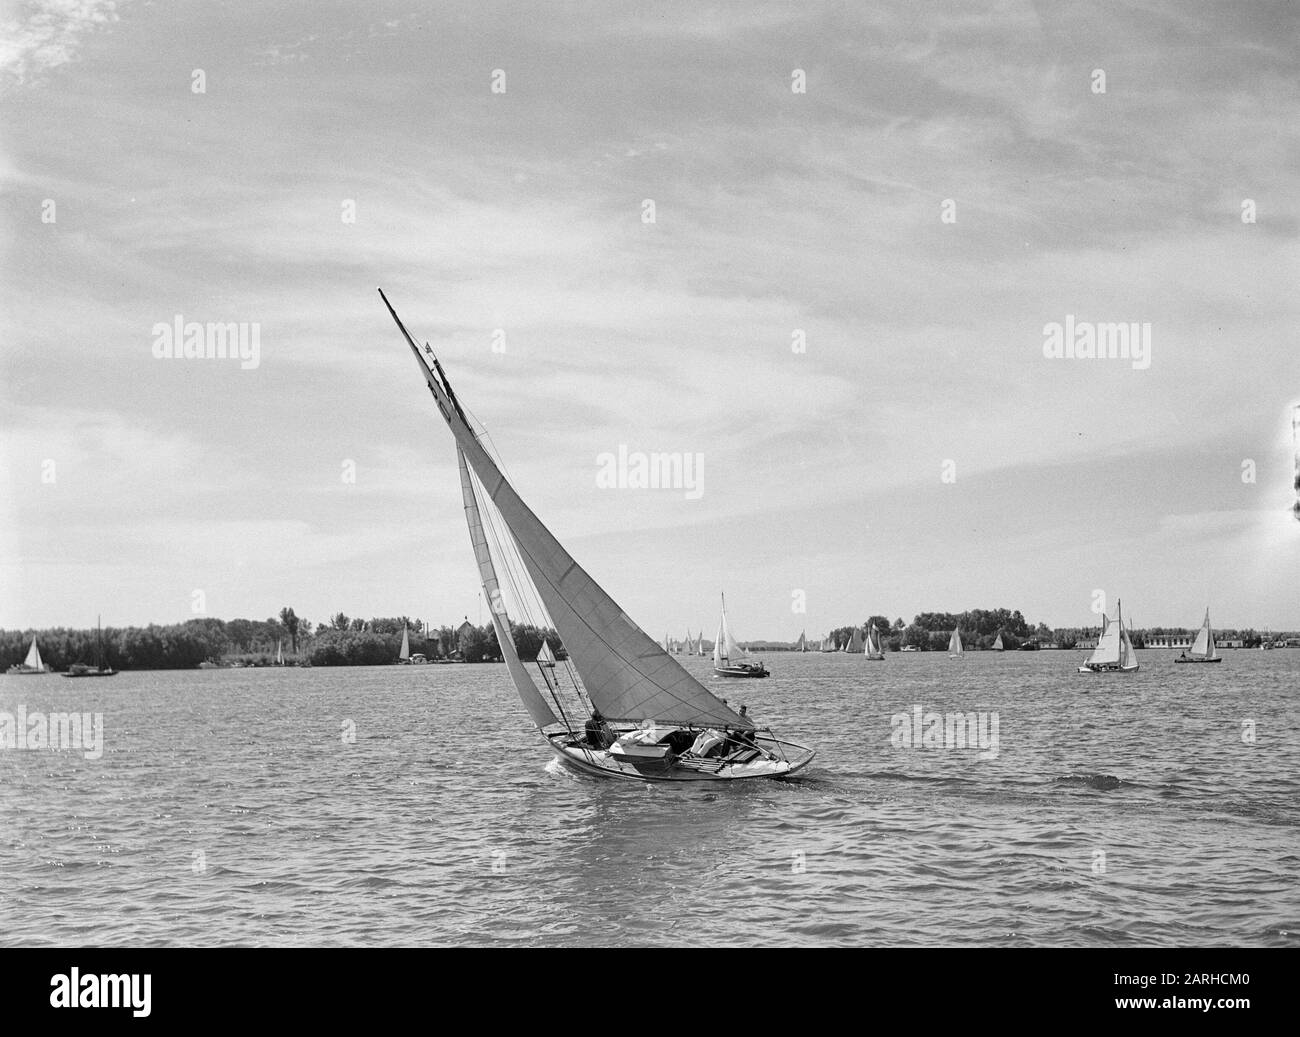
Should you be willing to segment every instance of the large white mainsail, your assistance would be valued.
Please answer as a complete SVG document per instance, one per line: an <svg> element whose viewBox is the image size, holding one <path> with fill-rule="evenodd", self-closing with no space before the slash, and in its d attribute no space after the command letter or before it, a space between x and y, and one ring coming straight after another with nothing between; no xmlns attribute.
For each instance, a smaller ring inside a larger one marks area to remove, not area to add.
<svg viewBox="0 0 1300 1037"><path fill-rule="evenodd" d="M1121 627L1116 623L1110 623L1108 616L1103 615L1103 632L1096 647L1086 661L1086 665L1115 665L1119 663L1121 655Z"/></svg>
<svg viewBox="0 0 1300 1037"><path fill-rule="evenodd" d="M964 650L961 637L959 632L959 628L954 628L949 643L948 650L950 655L961 655Z"/></svg>
<svg viewBox="0 0 1300 1037"><path fill-rule="evenodd" d="M711 725L752 730L755 725L726 706L648 636L579 565L519 497L479 441L446 384L440 383L441 369L434 358L432 369L422 358L419 348L384 296L385 303L416 358L437 405L484 494L493 503L511 537L529 577L555 627L593 705L610 721L654 720L684 725ZM502 637L499 591L491 611L505 659L515 656L507 628ZM526 684L515 678L518 691L528 705L527 688L545 706L525 670L519 667Z"/></svg>
<svg viewBox="0 0 1300 1037"><path fill-rule="evenodd" d="M727 666L734 660L743 660L748 658L748 653L741 648L731 637L728 626L725 604L725 595L723 595L720 622L713 653L713 666Z"/></svg>
<svg viewBox="0 0 1300 1037"><path fill-rule="evenodd" d="M1191 655L1196 658L1207 659L1217 658L1217 652L1207 608L1203 624L1199 631L1190 651Z"/></svg>
<svg viewBox="0 0 1300 1037"><path fill-rule="evenodd" d="M399 654L399 660L403 662L409 662L410 654L408 629L404 626L401 646Z"/></svg>
<svg viewBox="0 0 1300 1037"><path fill-rule="evenodd" d="M864 642L861 628L854 627L851 638L845 649L847 653L860 654L864 652Z"/></svg>
<svg viewBox="0 0 1300 1037"><path fill-rule="evenodd" d="M1122 615L1122 605L1117 598L1117 618L1113 621L1103 614L1103 631L1096 648L1079 668L1080 672L1114 671L1119 670L1130 672L1135 671L1139 668L1138 662L1131 638L1131 626L1126 630Z"/></svg>
<svg viewBox="0 0 1300 1037"><path fill-rule="evenodd" d="M991 650L996 651L1004 651L1004 646L1000 630L996 637L995 641L991 647Z"/></svg>
<svg viewBox="0 0 1300 1037"><path fill-rule="evenodd" d="M28 668L38 671L44 671L44 665L39 652L36 636L34 634L32 642L23 665Z"/></svg>
<svg viewBox="0 0 1300 1037"><path fill-rule="evenodd" d="M866 654L868 659L877 661L884 658L883 648L878 630L873 626L868 628L867 635Z"/></svg>

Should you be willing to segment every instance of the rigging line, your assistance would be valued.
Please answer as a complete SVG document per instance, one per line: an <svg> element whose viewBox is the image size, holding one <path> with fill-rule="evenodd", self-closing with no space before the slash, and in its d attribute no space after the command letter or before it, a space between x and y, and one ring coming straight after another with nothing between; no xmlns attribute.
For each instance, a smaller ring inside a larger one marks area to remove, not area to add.
<svg viewBox="0 0 1300 1037"><path fill-rule="evenodd" d="M499 521L504 526L504 519L478 479L481 496L493 507L486 509L488 522L492 523L497 541L498 551L521 609L524 613L532 613L534 604L537 610L536 614L548 620L551 619L538 593L529 581L520 581L517 576L517 569L522 566L522 560L518 558L512 536L503 536L495 524ZM525 588L531 593L532 602L524 592ZM471 467L471 474L477 479ZM527 616L532 621L533 615Z"/></svg>
<svg viewBox="0 0 1300 1037"><path fill-rule="evenodd" d="M494 503L491 509L480 508L480 515L486 517L486 527L495 542L505 570L508 583L521 613L521 618L526 620L530 625L538 626L530 604L520 585L519 576L506 545L507 541L498 526L498 522L504 525L504 517L493 513L496 509ZM480 481L478 485L480 495L487 497Z"/></svg>
<svg viewBox="0 0 1300 1037"><path fill-rule="evenodd" d="M479 498L486 500L486 504L479 508L480 516L486 516L486 526L497 546L497 550L506 568L506 575L513 594L518 601L523 615L535 627L540 627L544 636L554 629L554 622L527 573L526 568L518 554L517 546L495 504L488 499L480 481L471 469L472 483ZM579 706L590 712L595 710L588 693L584 702L584 689L578 679L566 650L565 667L573 692ZM539 624L529 612L529 605L525 595L521 590L521 585L531 593L544 621ZM557 686L551 689L553 697L560 689L558 679ZM503 544L508 544L512 550L507 550ZM498 527L505 527L505 533Z"/></svg>

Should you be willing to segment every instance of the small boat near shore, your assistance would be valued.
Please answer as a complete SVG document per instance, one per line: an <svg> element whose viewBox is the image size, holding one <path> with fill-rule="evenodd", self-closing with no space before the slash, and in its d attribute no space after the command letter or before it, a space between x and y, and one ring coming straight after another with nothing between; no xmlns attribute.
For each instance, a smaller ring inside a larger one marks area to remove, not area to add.
<svg viewBox="0 0 1300 1037"><path fill-rule="evenodd" d="M96 658L96 666L92 668L88 665L77 663L72 664L62 676L66 678L79 678L110 677L116 675L116 671L103 665L102 628L99 617L97 617Z"/></svg>
<svg viewBox="0 0 1300 1037"><path fill-rule="evenodd" d="M17 676L24 675L41 675L53 672L51 667L44 663L39 652L36 635L34 633L29 650L23 662L9 667L6 672L9 675Z"/></svg>
<svg viewBox="0 0 1300 1037"><path fill-rule="evenodd" d="M868 627L865 648L865 657L867 661L883 661L885 657L879 633L875 627Z"/></svg>
<svg viewBox="0 0 1300 1037"><path fill-rule="evenodd" d="M1191 648L1190 653L1186 652L1175 659L1175 663L1218 663L1222 661L1222 656L1218 656L1207 607L1203 623Z"/></svg>
<svg viewBox="0 0 1300 1037"><path fill-rule="evenodd" d="M1125 673L1136 672L1140 667L1128 632L1123 624L1121 603L1117 598L1117 618L1113 622L1103 615L1103 631L1097 646L1085 662L1078 667L1078 673Z"/></svg>
<svg viewBox="0 0 1300 1037"><path fill-rule="evenodd" d="M724 594L722 598L722 608L719 629L714 649L713 662L714 671L717 676L733 678L764 678L770 675L764 664L749 661L748 655L731 637L728 627Z"/></svg>

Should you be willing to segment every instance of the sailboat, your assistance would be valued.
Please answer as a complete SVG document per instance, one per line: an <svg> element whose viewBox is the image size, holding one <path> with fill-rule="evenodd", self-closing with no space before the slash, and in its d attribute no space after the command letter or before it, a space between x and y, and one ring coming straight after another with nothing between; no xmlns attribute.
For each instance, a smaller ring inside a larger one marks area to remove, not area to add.
<svg viewBox="0 0 1300 1037"><path fill-rule="evenodd" d="M1129 631L1123 626L1121 602L1117 599L1117 619L1111 622L1107 616L1103 616L1103 631L1096 647L1086 661L1078 667L1078 673L1119 672L1136 672L1139 667Z"/></svg>
<svg viewBox="0 0 1300 1037"><path fill-rule="evenodd" d="M1218 656L1207 608L1204 620L1190 651L1175 659L1175 663L1217 663L1222 661L1222 657Z"/></svg>
<svg viewBox="0 0 1300 1037"><path fill-rule="evenodd" d="M826 635L822 642L821 651L824 653L837 651L833 631Z"/></svg>
<svg viewBox="0 0 1300 1037"><path fill-rule="evenodd" d="M805 767L815 757L812 749L780 737L732 710L655 643L572 557L518 495L485 448L430 347L421 351L381 291L380 295L413 354L436 405L455 439L464 510L480 578L504 662L525 709L552 751L568 766L593 775L647 781L711 781L785 777ZM572 690L543 681L544 693L518 655L498 575L498 563L505 567L508 588L530 585L533 597L511 591L524 621L534 619L531 601L541 613L536 624L557 631L566 651L565 672ZM582 724L579 709L590 717Z"/></svg>
<svg viewBox="0 0 1300 1037"><path fill-rule="evenodd" d="M724 594L722 598L722 606L719 629L713 652L713 667L716 675L726 677L751 678L763 678L768 676L769 672L763 663L749 662L747 653L732 638L728 628Z"/></svg>
<svg viewBox="0 0 1300 1037"><path fill-rule="evenodd" d="M806 653L808 651L806 635L806 631L801 631L801 635L796 643L795 650L802 653Z"/></svg>
<svg viewBox="0 0 1300 1037"><path fill-rule="evenodd" d="M854 627L850 640L844 649L847 653L856 654L862 654L864 651L864 641L861 628Z"/></svg>
<svg viewBox="0 0 1300 1037"><path fill-rule="evenodd" d="M867 661L883 661L885 657L882 646L879 633L874 626L868 628L867 635L866 651L865 653Z"/></svg>
<svg viewBox="0 0 1300 1037"><path fill-rule="evenodd" d="M950 656L961 656L964 651L961 637L959 632L959 628L955 628L949 640L948 651Z"/></svg>
<svg viewBox="0 0 1300 1037"><path fill-rule="evenodd" d="M995 641L991 647L991 651L1001 652L1005 650L1004 644L1003 643L1001 631L999 631L996 637Z"/></svg>
<svg viewBox="0 0 1300 1037"><path fill-rule="evenodd" d="M5 671L14 677L28 677L35 673L51 673L52 671L40 656L40 648L36 647L36 634L31 634L31 647L27 649L27 658L22 660L21 663L15 663Z"/></svg>
<svg viewBox="0 0 1300 1037"><path fill-rule="evenodd" d="M282 639L277 640L277 650L275 663L279 666L284 666L285 662L282 649Z"/></svg>
<svg viewBox="0 0 1300 1037"><path fill-rule="evenodd" d="M116 671L110 668L105 668L103 664L102 635L102 627L98 616L97 619L96 660L95 669L83 664L73 664L63 676L69 678L94 677L108 677L116 675Z"/></svg>
<svg viewBox="0 0 1300 1037"><path fill-rule="evenodd" d="M30 648L23 662L9 667L7 673L11 675L28 675L43 674L51 672L51 668L44 663L40 654L35 633Z"/></svg>

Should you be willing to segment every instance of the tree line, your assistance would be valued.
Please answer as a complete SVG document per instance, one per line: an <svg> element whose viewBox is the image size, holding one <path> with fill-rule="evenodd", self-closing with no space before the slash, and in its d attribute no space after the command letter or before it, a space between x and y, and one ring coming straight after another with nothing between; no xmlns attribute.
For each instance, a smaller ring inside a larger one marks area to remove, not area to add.
<svg viewBox="0 0 1300 1037"><path fill-rule="evenodd" d="M860 630L865 640L867 629L873 627L880 633L882 647L899 652L905 645L923 651L946 651L954 628L959 630L964 649L991 649L1000 633L1004 649L1015 650L1029 642L1071 649L1081 642L1094 641L1101 636L1101 627L1050 628L1045 623L1030 624L1019 610L997 609L970 609L961 613L941 612L922 612L909 624L900 617L891 622L885 615L874 615L855 628L851 625L831 630L831 639L837 649L850 643L854 630ZM1133 640L1135 648L1144 648L1146 637L1175 635L1192 639L1196 629L1151 627L1134 631ZM1245 648L1258 647L1264 637L1254 630L1215 629L1217 640L1242 640Z"/></svg>
<svg viewBox="0 0 1300 1037"><path fill-rule="evenodd" d="M428 627L421 620L402 617L350 618L341 612L319 626L299 616L287 606L277 616L265 620L198 618L175 624L103 628L102 636L94 629L50 628L39 630L0 630L0 670L24 661L34 635L44 663L60 671L75 663L93 664L102 656L103 665L116 669L185 669L205 665L272 665L281 650L287 665L377 665L397 662L405 629L411 654L422 654L431 660L454 660L472 663L500 661L501 651L492 624ZM511 631L519 656L527 662L535 658L545 639L559 659L565 657L556 631L511 622Z"/></svg>

